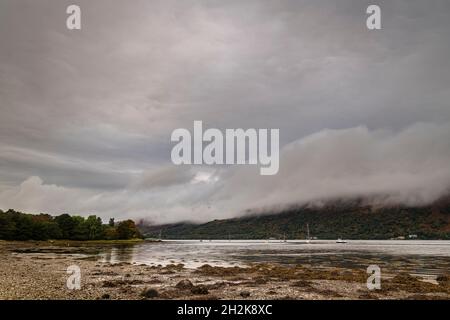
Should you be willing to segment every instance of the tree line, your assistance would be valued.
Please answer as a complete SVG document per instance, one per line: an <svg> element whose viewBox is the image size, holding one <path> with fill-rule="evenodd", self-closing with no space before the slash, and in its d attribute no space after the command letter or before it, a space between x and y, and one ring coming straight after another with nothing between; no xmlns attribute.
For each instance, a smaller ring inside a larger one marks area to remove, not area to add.
<svg viewBox="0 0 450 320"><path fill-rule="evenodd" d="M18 212L11 209L5 212L0 209L0 239L5 240L45 240L54 239L77 240L109 240L124 239L143 238L133 220L125 220L116 223L112 217L106 225L102 222L101 218L94 215L91 215L86 218L79 216L72 216L68 214L62 214L58 216L52 216L48 214L41 214L35 215Z"/></svg>

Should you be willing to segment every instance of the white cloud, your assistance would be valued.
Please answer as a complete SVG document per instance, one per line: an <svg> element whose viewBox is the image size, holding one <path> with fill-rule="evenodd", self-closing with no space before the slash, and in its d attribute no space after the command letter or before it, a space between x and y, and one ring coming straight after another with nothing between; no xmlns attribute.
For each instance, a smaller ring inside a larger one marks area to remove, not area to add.
<svg viewBox="0 0 450 320"><path fill-rule="evenodd" d="M419 123L397 133L380 130L371 131L364 127L358 127L341 130L324 130L294 142L284 147L281 153L279 174L272 177L261 177L246 169L239 169L227 182L219 195L234 195L231 205L238 205L237 209L248 209L300 203L317 200L337 197L366 196L382 197L385 201L410 204L422 204L430 202L450 191L450 124L439 125Z"/></svg>

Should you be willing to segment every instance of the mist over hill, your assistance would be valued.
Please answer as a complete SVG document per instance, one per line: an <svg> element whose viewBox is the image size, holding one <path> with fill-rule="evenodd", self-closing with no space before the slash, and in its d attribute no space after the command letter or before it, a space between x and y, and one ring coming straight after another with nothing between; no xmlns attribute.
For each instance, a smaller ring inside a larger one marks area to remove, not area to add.
<svg viewBox="0 0 450 320"><path fill-rule="evenodd" d="M303 239L307 238L306 227L308 223L310 231L310 236L319 239L334 239L338 238L353 239L391 239L395 238L440 239L450 239L450 197L445 197L425 206L387 205L360 198L347 200L333 200L320 203L310 203L300 206L294 206L281 212L249 213L245 216L231 219L215 220L205 223L182 222L173 224L153 225L143 220L139 221L138 228L147 237L157 238L161 235L163 239L266 239L270 238Z"/></svg>

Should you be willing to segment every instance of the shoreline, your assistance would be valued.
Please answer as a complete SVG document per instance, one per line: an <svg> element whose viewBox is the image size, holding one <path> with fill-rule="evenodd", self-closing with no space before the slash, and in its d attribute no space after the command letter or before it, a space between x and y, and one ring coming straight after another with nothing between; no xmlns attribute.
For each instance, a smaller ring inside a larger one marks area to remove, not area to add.
<svg viewBox="0 0 450 320"><path fill-rule="evenodd" d="M206 265L196 268L187 268L181 264L171 264L164 266L151 266L140 264L120 263L112 264L100 261L87 250L85 254L74 254L69 250L65 252L63 242L57 244L46 241L37 242L33 241L22 242L0 241L0 299L168 299L228 299L232 300L247 299L425 299L450 299L450 280L445 277L433 284L404 273L383 275L381 290L368 290L366 284L368 275L364 270L344 268L323 269L319 267L284 266L273 263L254 263L244 267L217 267ZM81 290L69 290L66 285L68 277L67 268L73 265L79 266L81 273ZM73 243L68 248L73 248L81 244ZM96 241L93 245L106 245ZM88 245L83 241L80 246Z"/></svg>
<svg viewBox="0 0 450 320"><path fill-rule="evenodd" d="M68 240L64 239L50 240L27 240L23 241L19 240L0 240L0 246L2 243L7 244L19 244L17 245L23 244L44 245L65 246L70 245L68 246L87 245L105 245L112 244L110 245L130 244L134 244L144 242L157 242L157 241L142 239L134 238L136 239L129 239L107 240Z"/></svg>

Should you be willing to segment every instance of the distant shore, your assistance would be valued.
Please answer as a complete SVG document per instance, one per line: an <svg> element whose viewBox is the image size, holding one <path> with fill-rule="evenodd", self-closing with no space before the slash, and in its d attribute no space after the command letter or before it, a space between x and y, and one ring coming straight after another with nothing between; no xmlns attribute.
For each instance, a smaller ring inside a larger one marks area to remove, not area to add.
<svg viewBox="0 0 450 320"><path fill-rule="evenodd" d="M43 245L49 244L57 246L62 246L67 245L71 246L84 245L111 245L130 244L134 244L143 242L147 241L148 242L152 242L152 240L148 240L137 238L127 239L105 240L68 240L60 239L56 240L40 241L29 241L38 244L45 244Z"/></svg>
<svg viewBox="0 0 450 320"><path fill-rule="evenodd" d="M382 282L382 289L369 291L366 286L367 274L360 270L340 268L326 269L297 266L291 267L264 263L252 264L247 267L215 267L207 265L194 269L187 268L181 264L171 264L164 266L152 266L123 263L113 264L102 262L89 253L89 243L94 245L127 244L130 240L120 241L68 242L69 247L66 251L67 242L30 241L20 242L0 241L0 299L446 299L450 299L450 282L447 276L441 277L437 283L425 282L418 278L405 274L388 275ZM67 268L72 265L80 266L81 274L81 290L69 290L66 285L68 276ZM73 254L70 248L86 245L86 254ZM133 240L134 244L144 240Z"/></svg>

